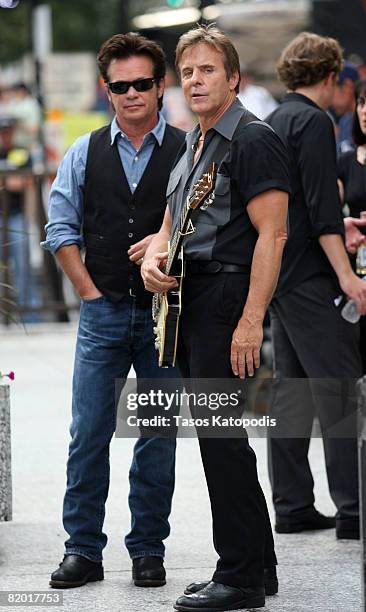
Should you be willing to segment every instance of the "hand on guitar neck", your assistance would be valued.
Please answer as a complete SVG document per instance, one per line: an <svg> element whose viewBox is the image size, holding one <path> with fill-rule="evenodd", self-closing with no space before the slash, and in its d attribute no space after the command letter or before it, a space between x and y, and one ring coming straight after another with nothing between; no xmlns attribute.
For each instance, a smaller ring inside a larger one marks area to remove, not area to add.
<svg viewBox="0 0 366 612"><path fill-rule="evenodd" d="M178 284L175 277L167 276L162 270L166 263L168 255L168 252L164 252L160 253L156 253L150 257L145 258L141 267L141 273L146 289L151 292L162 293L166 292L178 286Z"/></svg>

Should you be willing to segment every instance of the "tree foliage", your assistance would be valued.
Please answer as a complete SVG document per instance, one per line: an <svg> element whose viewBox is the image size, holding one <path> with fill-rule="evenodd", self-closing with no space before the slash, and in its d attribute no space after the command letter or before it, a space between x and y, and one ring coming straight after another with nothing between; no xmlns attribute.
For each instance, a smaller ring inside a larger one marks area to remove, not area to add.
<svg viewBox="0 0 366 612"><path fill-rule="evenodd" d="M128 10L129 0L44 0L44 4L50 4L52 11L53 37L53 51L88 51L97 52L102 41L116 33L128 28L126 16ZM31 51L31 0L21 0L20 5L15 9L0 9L0 63L4 64L19 59L25 53Z"/></svg>
<svg viewBox="0 0 366 612"><path fill-rule="evenodd" d="M15 9L0 9L0 63L2 64L19 59L22 55L30 49L30 35L29 12L29 7L26 3L19 6Z"/></svg>

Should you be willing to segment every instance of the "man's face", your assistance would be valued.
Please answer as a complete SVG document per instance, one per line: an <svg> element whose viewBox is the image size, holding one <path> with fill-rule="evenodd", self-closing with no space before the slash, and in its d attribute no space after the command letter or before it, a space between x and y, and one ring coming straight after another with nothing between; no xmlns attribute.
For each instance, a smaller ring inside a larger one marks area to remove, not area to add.
<svg viewBox="0 0 366 612"><path fill-rule="evenodd" d="M218 51L215 47L205 43L199 43L194 46L190 47L183 52L179 66L183 91L191 110L199 116L208 118L217 115L220 111L235 93L235 88L239 78L237 73L228 80L226 75L222 53Z"/></svg>
<svg viewBox="0 0 366 612"><path fill-rule="evenodd" d="M158 110L158 97L162 96L164 89L164 82L163 78L159 83L154 83L152 88L148 91L138 92L131 86L125 94L114 94L107 88L108 97L116 113L118 121L121 128L125 124L134 124L145 123L156 118ZM133 56L125 59L113 59L108 68L109 83L120 81L133 81L153 77L153 62L148 56Z"/></svg>
<svg viewBox="0 0 366 612"><path fill-rule="evenodd" d="M14 145L15 127L10 127L10 126L5 128L5 127L0 129L0 148L4 149L5 151L9 151Z"/></svg>
<svg viewBox="0 0 366 612"><path fill-rule="evenodd" d="M356 108L359 121L361 130L364 135L366 135L366 92L364 91L359 95L357 104Z"/></svg>

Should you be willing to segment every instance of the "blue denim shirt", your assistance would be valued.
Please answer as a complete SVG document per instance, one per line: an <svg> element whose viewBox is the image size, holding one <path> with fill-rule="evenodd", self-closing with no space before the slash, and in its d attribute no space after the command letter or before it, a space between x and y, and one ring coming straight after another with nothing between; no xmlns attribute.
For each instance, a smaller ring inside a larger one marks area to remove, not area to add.
<svg viewBox="0 0 366 612"><path fill-rule="evenodd" d="M45 227L46 235L46 240L41 243L41 247L54 253L62 246L77 244L81 249L84 245L81 229L83 218L83 208L85 171L90 135L90 132L77 139L67 152L60 165L49 196L49 221ZM111 147L117 141L118 150L123 168L131 190L133 193L141 178L150 159L156 143L161 147L164 137L166 122L163 116L159 112L159 120L156 126L144 136L143 142L138 152L125 133L120 129L115 116L111 124Z"/></svg>

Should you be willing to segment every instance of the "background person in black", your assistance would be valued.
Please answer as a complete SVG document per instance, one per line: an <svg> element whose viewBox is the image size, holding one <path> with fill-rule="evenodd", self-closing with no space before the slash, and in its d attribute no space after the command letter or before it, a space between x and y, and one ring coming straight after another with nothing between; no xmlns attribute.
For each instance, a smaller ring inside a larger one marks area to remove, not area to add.
<svg viewBox="0 0 366 612"><path fill-rule="evenodd" d="M168 206L162 227L147 251L142 268L146 288L151 291L164 291L176 285L175 279L164 275L160 268L166 257L167 244L187 196L196 181L213 161L219 164L214 204L195 218L196 232L183 241L187 262L178 348L178 363L184 378L229 378L251 376L259 365L259 353L263 337L263 319L276 284L285 239L289 182L286 151L276 134L247 111L237 98L240 68L238 55L230 40L216 28L200 27L183 35L177 46L176 60L186 98L193 112L197 113L200 123L186 138L186 151L171 173L167 191ZM200 437L199 442L212 508L214 543L219 559L211 582L205 585L193 585L189 594L179 598L175 606L177 610L217 610L262 607L264 603L263 577L266 566L264 585L269 573L274 581L276 560L267 509L257 475L255 455L246 436L234 439L222 437Z"/></svg>
<svg viewBox="0 0 366 612"><path fill-rule="evenodd" d="M360 313L366 313L366 284L353 273L344 245L344 228L337 184L336 154L333 127L330 119L324 111L331 104L338 73L341 67L342 53L339 44L334 40L303 32L284 49L278 64L278 74L289 90L280 107L266 119L287 145L289 150L292 194L289 205L289 237L284 254L279 282L270 310L274 350L274 389L272 413L283 426L283 438L269 438L269 466L276 516L276 531L282 533L334 527L335 519L319 514L314 507L313 480L308 460L308 451L316 401L316 406L322 430L329 487L332 498L337 508L336 531L338 538L359 538L357 458L356 432L352 418L348 429L346 417L353 414L356 407L351 398L353 385L340 379L356 379L362 373L358 342L358 328L343 320L335 299L342 293L355 300ZM300 384L302 378L311 379Z"/></svg>
<svg viewBox="0 0 366 612"><path fill-rule="evenodd" d="M355 95L356 107L353 116L352 136L356 149L340 155L338 162L338 177L340 188L341 200L348 205L350 213L352 217L359 218L366 209L366 81L364 80L357 83L355 91ZM366 374L366 317L361 317L360 322L360 345L363 373ZM357 249L350 247L347 249L354 253L351 259L353 268L356 269L356 255Z"/></svg>

